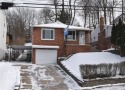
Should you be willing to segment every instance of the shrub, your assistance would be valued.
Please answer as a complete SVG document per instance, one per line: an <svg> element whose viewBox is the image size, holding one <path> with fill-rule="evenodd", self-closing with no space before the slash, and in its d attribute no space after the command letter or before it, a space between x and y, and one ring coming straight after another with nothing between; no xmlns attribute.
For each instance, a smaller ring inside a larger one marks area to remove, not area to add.
<svg viewBox="0 0 125 90"><path fill-rule="evenodd" d="M108 64L104 64L92 65L87 64L85 65L80 65L80 69L82 77L82 78L87 79L97 78L110 77L118 75L125 75L125 62L121 62L121 63Z"/></svg>

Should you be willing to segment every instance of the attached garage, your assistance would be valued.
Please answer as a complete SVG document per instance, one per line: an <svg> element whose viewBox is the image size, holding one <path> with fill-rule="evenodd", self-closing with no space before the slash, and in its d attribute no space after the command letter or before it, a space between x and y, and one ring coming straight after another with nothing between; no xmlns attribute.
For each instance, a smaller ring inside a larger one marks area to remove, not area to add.
<svg viewBox="0 0 125 90"><path fill-rule="evenodd" d="M34 52L32 53L33 55L32 54L33 58L33 63L38 64L52 64L57 63L57 48L58 50L59 46L49 46L37 45L33 45L33 48Z"/></svg>

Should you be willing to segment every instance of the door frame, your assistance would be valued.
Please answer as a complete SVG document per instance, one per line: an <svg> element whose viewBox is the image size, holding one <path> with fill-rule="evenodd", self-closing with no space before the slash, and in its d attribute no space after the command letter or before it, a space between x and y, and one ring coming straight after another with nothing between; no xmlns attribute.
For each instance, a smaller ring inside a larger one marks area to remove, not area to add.
<svg viewBox="0 0 125 90"><path fill-rule="evenodd" d="M79 45L85 45L85 31L79 31ZM81 36L82 34L82 38ZM81 41L82 41L82 42L81 43Z"/></svg>

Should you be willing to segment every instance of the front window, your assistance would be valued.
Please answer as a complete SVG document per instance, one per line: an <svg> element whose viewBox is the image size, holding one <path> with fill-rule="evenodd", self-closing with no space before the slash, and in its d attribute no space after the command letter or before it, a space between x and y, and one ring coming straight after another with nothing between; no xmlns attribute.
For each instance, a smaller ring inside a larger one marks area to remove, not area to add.
<svg viewBox="0 0 125 90"><path fill-rule="evenodd" d="M54 40L54 29L43 29L42 32L41 36L42 34L42 40Z"/></svg>
<svg viewBox="0 0 125 90"><path fill-rule="evenodd" d="M76 40L76 31L68 31L67 40L70 40L68 41L72 40Z"/></svg>

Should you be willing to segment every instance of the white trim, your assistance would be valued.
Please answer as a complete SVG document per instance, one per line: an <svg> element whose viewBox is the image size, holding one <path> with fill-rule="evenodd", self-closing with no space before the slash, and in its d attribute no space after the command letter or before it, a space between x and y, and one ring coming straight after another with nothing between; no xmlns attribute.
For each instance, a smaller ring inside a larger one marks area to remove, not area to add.
<svg viewBox="0 0 125 90"><path fill-rule="evenodd" d="M32 45L32 48L38 48L51 49L58 49L60 47L58 46L54 46L42 45Z"/></svg>
<svg viewBox="0 0 125 90"><path fill-rule="evenodd" d="M41 40L55 40L55 29L45 28L41 28ZM46 30L44 31L48 30L51 31L49 30L53 30L53 39L43 39L43 30Z"/></svg>
<svg viewBox="0 0 125 90"><path fill-rule="evenodd" d="M40 39L43 40L56 40L54 39Z"/></svg>

